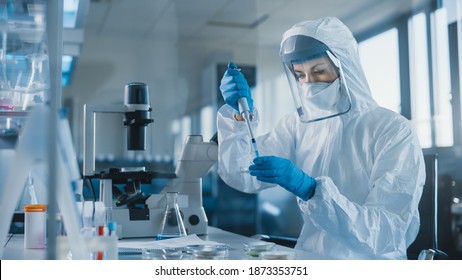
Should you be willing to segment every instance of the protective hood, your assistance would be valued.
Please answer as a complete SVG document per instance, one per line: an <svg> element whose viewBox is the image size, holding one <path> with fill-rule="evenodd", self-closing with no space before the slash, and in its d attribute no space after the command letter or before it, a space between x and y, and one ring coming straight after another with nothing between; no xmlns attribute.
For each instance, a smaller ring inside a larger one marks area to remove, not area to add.
<svg viewBox="0 0 462 280"><path fill-rule="evenodd" d="M326 45L333 54L339 61L342 67L345 82L348 87L351 100L351 107L350 111L355 111L378 106L373 99L363 71L360 62L357 43L350 31L341 21L333 17L328 17L317 20L301 22L295 25L283 34L283 38L281 42L281 46L290 37L300 35L311 37Z"/></svg>

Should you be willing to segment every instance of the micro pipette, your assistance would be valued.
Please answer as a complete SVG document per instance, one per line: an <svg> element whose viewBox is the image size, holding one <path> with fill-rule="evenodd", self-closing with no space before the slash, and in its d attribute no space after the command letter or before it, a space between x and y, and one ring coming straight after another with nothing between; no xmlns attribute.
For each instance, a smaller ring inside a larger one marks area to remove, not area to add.
<svg viewBox="0 0 462 280"><path fill-rule="evenodd" d="M251 119L251 114L249 106L246 97L242 97L237 100L239 110L241 115L244 119L247 125L248 130L251 138L251 144L254 151L256 157L260 156L258 151L257 146L253 132L250 121ZM240 71L240 69L235 67L230 67L230 69Z"/></svg>
<svg viewBox="0 0 462 280"><path fill-rule="evenodd" d="M247 101L245 97L242 97L238 99L238 104L239 110L247 125L248 130L251 138L251 144L257 158L259 154L256 143L252 128L250 123L251 115L249 107Z"/></svg>

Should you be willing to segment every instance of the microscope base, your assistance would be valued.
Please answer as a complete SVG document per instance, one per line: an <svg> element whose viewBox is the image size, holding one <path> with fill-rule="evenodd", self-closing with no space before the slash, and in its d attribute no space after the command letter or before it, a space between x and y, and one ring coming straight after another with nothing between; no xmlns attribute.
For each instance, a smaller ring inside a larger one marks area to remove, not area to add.
<svg viewBox="0 0 462 280"><path fill-rule="evenodd" d="M112 211L112 219L117 222L119 230L118 234L120 238L134 238L155 237L160 229L160 226L164 212L164 209L153 208L147 209L138 209L114 208ZM189 234L206 235L208 222L204 209L202 208L181 208L180 210L184 216L183 218L186 231Z"/></svg>

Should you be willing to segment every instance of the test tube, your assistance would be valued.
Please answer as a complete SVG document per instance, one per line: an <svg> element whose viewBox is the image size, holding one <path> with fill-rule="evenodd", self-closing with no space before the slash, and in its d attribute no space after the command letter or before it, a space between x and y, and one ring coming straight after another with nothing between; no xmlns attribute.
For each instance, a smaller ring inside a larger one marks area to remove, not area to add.
<svg viewBox="0 0 462 280"><path fill-rule="evenodd" d="M250 173L250 172L248 167L241 167L240 170L241 173Z"/></svg>

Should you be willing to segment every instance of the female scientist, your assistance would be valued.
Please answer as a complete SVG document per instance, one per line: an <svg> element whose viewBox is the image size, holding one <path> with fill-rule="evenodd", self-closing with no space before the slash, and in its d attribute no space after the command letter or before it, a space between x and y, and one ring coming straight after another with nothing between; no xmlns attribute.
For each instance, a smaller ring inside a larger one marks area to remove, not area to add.
<svg viewBox="0 0 462 280"><path fill-rule="evenodd" d="M222 79L220 88L226 103L219 111L217 119L219 146L219 175L229 185L241 191L253 193L266 188L280 186L295 194L303 217L304 223L296 248L338 259L406 259L406 248L414 241L419 229L418 205L425 180L425 171L422 150L410 122L399 114L378 106L372 97L359 60L357 43L349 29L337 18L328 18L298 23L284 33L280 49L280 53L297 111L282 118L271 132L256 138L260 156L253 154L245 122L238 112L237 100L242 97L246 98L253 113L252 127L258 124L258 111L254 109L250 89L244 77L234 64L230 64ZM250 174L241 172L241 167L249 162Z"/></svg>

